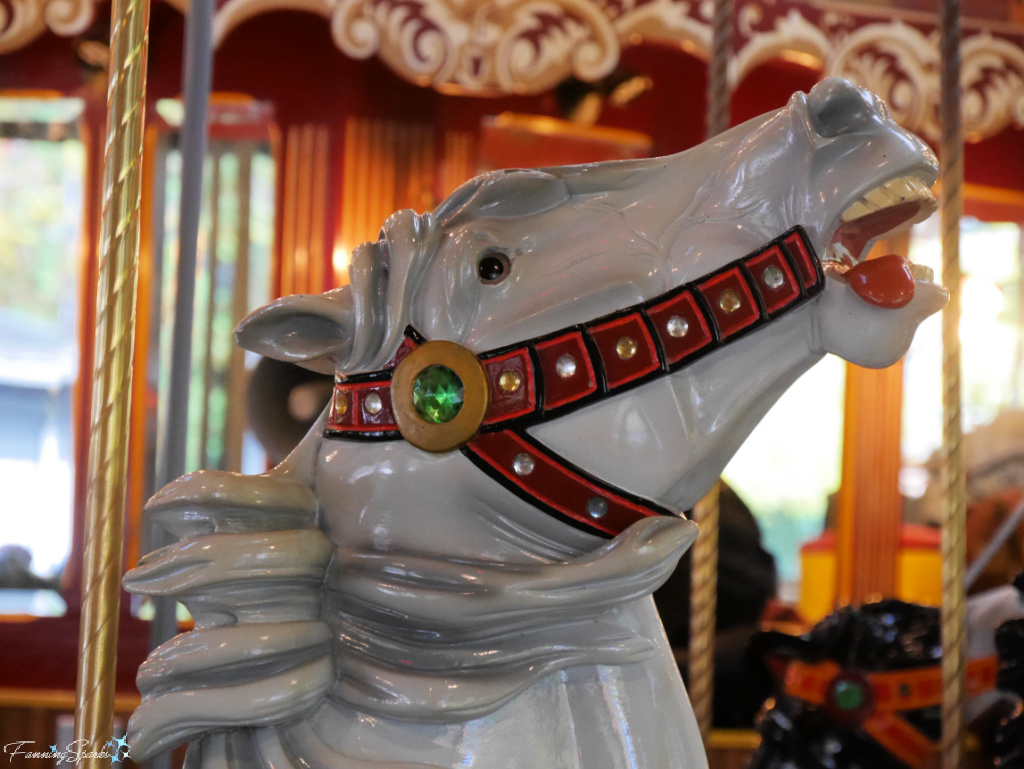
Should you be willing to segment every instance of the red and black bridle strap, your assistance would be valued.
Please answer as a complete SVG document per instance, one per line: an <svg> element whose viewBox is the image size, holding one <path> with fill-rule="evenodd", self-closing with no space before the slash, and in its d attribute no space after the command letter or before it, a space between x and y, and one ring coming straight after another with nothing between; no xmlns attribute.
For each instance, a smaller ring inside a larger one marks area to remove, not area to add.
<svg viewBox="0 0 1024 769"><path fill-rule="evenodd" d="M699 279L644 302L586 323L477 355L489 383L491 401L478 433L461 449L474 464L522 498L578 528L611 538L639 519L653 515L674 515L669 510L593 477L525 434L527 428L669 374L771 322L821 292L825 286L821 266L803 229L798 226L749 255ZM410 327L399 350L382 370L338 379L325 437L355 440L401 440L391 402L391 373L403 358L425 340Z"/></svg>

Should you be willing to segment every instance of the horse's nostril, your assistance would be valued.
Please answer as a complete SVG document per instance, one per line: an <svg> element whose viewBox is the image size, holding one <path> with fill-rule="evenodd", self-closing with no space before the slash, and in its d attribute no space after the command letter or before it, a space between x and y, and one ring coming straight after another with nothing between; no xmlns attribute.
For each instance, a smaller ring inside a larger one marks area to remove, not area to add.
<svg viewBox="0 0 1024 769"><path fill-rule="evenodd" d="M873 121L876 112L871 94L844 80L837 78L829 78L819 83L811 90L807 100L809 114L816 130L822 137L831 137L854 131Z"/></svg>

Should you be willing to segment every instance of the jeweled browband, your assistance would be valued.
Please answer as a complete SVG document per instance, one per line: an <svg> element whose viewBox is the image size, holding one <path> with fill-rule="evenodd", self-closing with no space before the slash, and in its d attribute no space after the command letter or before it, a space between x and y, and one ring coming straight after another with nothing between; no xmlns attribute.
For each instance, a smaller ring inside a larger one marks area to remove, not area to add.
<svg viewBox="0 0 1024 769"><path fill-rule="evenodd" d="M411 327L397 352L382 370L337 379L325 437L362 440L406 440L424 450L439 452L460 449L477 466L520 497L576 527L608 537L615 536L637 520L652 515L675 515L665 508L598 479L548 449L525 432L527 428L670 373L765 325L819 293L825 287L821 266L803 229L798 226L751 254L705 276L649 300L598 319L478 355L452 342L427 341ZM462 399L449 397L457 389Z"/></svg>

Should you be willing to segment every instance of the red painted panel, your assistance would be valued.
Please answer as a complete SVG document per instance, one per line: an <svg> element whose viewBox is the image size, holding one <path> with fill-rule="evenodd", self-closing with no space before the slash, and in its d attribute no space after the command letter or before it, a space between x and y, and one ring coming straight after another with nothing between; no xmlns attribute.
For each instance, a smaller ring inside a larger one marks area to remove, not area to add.
<svg viewBox="0 0 1024 769"><path fill-rule="evenodd" d="M714 316L722 341L756 323L760 317L760 312L753 294L739 268L733 268L699 284L699 288L706 299ZM728 292L734 292L740 303L736 309L727 312L720 303L728 296Z"/></svg>
<svg viewBox="0 0 1024 769"><path fill-rule="evenodd" d="M771 315L786 307L800 295L800 287L794 274L780 248L776 245L747 262L747 266L762 297L767 312ZM783 278L783 283L773 289L766 281L765 273L770 267L774 267L781 271Z"/></svg>
<svg viewBox="0 0 1024 769"><path fill-rule="evenodd" d="M545 412L581 399L595 392L597 388L596 375L581 333L576 331L536 344L535 348L540 359L545 391L543 408ZM571 376L561 377L557 371L557 361L564 355L571 356L575 364L575 371Z"/></svg>
<svg viewBox="0 0 1024 769"><path fill-rule="evenodd" d="M604 369L607 387L612 390L636 380L660 368L656 347L653 339L639 312L630 314L589 328L588 330L598 349ZM620 354L618 347L620 343L630 341L635 349L631 354L625 355Z"/></svg>
<svg viewBox="0 0 1024 769"><path fill-rule="evenodd" d="M648 309L647 314L653 322L662 344L669 365L674 364L695 353L713 342L713 334L691 291L686 291L670 299ZM670 334L668 328L669 321L677 316L685 325L686 331L681 337L675 337Z"/></svg>
<svg viewBox="0 0 1024 769"><path fill-rule="evenodd" d="M529 355L524 347L487 360L481 361L490 384L491 401L483 425L489 425L501 421L527 415L536 409L536 391L533 366ZM504 372L513 372L519 376L521 384L514 392L506 392L500 385L500 378Z"/></svg>

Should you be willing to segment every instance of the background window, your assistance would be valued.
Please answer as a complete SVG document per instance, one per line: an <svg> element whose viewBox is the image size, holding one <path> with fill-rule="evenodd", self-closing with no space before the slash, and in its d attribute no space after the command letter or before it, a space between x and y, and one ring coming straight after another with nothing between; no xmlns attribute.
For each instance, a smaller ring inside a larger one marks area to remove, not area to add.
<svg viewBox="0 0 1024 769"><path fill-rule="evenodd" d="M80 99L0 99L0 490L0 588L0 613L54 614L63 612L63 603L52 587L56 587L70 550L73 508L72 389L78 368L78 309L85 155L75 122L85 106Z"/></svg>

